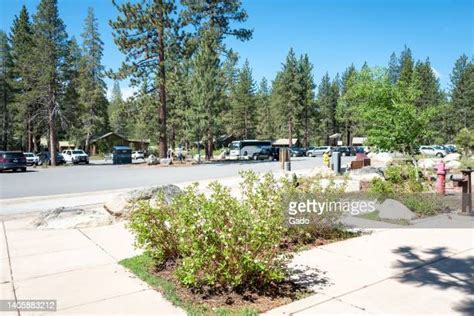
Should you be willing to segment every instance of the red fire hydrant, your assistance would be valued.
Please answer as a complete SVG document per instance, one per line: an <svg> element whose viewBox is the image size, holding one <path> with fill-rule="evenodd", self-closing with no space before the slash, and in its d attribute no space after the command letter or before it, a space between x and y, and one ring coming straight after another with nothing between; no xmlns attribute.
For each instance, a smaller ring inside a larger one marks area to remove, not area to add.
<svg viewBox="0 0 474 316"><path fill-rule="evenodd" d="M437 177L436 190L438 194L444 195L445 193L445 188L446 172L445 163L442 161L438 163L437 170Z"/></svg>

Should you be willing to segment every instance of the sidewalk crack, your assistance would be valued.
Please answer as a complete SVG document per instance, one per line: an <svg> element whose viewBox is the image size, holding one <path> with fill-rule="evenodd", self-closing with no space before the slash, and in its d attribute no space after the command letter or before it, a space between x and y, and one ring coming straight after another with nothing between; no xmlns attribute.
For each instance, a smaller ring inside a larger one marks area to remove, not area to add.
<svg viewBox="0 0 474 316"><path fill-rule="evenodd" d="M99 248L105 253L117 262L119 260L115 257L99 244L96 242L91 238L84 232L79 228L77 228L78 231L88 239L95 245Z"/></svg>
<svg viewBox="0 0 474 316"><path fill-rule="evenodd" d="M13 294L16 305L18 304L18 301L15 286L12 268L12 265L10 253L8 239L6 229L4 222L3 220L2 223L3 230L6 246L7 253L8 259L10 276ZM17 315L20 315L20 311L17 307Z"/></svg>

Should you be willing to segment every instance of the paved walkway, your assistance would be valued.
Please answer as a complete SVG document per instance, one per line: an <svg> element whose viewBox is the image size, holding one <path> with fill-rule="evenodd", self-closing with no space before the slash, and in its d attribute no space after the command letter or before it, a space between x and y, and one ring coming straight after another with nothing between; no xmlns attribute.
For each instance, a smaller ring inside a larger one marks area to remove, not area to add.
<svg viewBox="0 0 474 316"><path fill-rule="evenodd" d="M285 306L269 311L268 315L307 315L330 313L358 314L363 313L434 313L438 314L447 313L472 314L474 306L473 296L474 292L474 230L470 228L442 229L396 229L380 229L369 235L323 246L297 254L292 263L295 273L303 275L300 279L313 287L317 294ZM57 299L58 311L50 315L74 314L122 314L135 315L140 314L169 315L184 314L183 310L177 308L163 298L160 293L150 288L119 265L117 261L137 254L132 245L134 239L121 222L108 226L80 229L54 230L32 230L28 225L29 220L24 218L2 222L0 229L0 258L1 266L0 295L2 299ZM455 218L473 222L472 218ZM20 313L26 315L34 313Z"/></svg>
<svg viewBox="0 0 474 316"><path fill-rule="evenodd" d="M132 247L133 237L125 228L123 223L100 227L81 229L57 230L32 230L27 227L28 219L2 222L0 238L1 246L1 264L0 297L4 299L57 299L58 311L49 314L54 315L70 314L125 315L148 315L152 314L169 315L185 315L184 311L175 307L158 292L150 288L144 283L136 278L117 263L122 259L134 256L138 252ZM36 314L22 312L21 315L29 315ZM14 316L17 312L6 313Z"/></svg>

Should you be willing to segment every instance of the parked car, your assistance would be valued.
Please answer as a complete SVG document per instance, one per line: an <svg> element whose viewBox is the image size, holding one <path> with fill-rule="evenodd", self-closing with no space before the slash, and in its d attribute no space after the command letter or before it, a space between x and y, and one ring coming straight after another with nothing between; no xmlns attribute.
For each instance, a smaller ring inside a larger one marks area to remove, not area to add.
<svg viewBox="0 0 474 316"><path fill-rule="evenodd" d="M456 145L452 144L447 144L443 146L446 148L446 149L448 153L455 153L457 152L457 148Z"/></svg>
<svg viewBox="0 0 474 316"><path fill-rule="evenodd" d="M441 158L447 155L447 154L446 150L440 148L435 146L420 146L419 148L419 152L424 155L429 156L434 156L441 157Z"/></svg>
<svg viewBox="0 0 474 316"><path fill-rule="evenodd" d="M272 159L272 151L271 147L262 147L260 150L252 155L252 159L255 160L261 160Z"/></svg>
<svg viewBox="0 0 474 316"><path fill-rule="evenodd" d="M62 155L67 163L71 163L76 164L82 163L89 164L89 157L83 150L77 149L73 149L75 150L63 150Z"/></svg>
<svg viewBox="0 0 474 316"><path fill-rule="evenodd" d="M291 157L300 157L305 156L306 152L307 151L303 148L297 147L292 147L289 149Z"/></svg>
<svg viewBox="0 0 474 316"><path fill-rule="evenodd" d="M132 159L143 159L144 161L145 157L144 152L142 151L133 151L132 154Z"/></svg>
<svg viewBox="0 0 474 316"><path fill-rule="evenodd" d="M26 159L26 162L27 166L39 165L38 164L38 158L34 153L30 152L25 152L23 153Z"/></svg>
<svg viewBox="0 0 474 316"><path fill-rule="evenodd" d="M328 152L330 156L331 155L333 150L331 146L318 146L320 147L316 147L313 149L308 151L307 154L310 157L322 156L325 152Z"/></svg>
<svg viewBox="0 0 474 316"><path fill-rule="evenodd" d="M7 170L20 170L24 173L27 169L27 163L26 158L22 152L18 151L0 151L0 171Z"/></svg>
<svg viewBox="0 0 474 316"><path fill-rule="evenodd" d="M38 154L38 165L45 165L43 164L51 165L51 156L49 152L42 152ZM56 164L58 165L65 164L66 162L64 158L60 152L56 153Z"/></svg>
<svg viewBox="0 0 474 316"><path fill-rule="evenodd" d="M335 148L334 147L333 152L340 152L341 154L341 156L351 156L355 155L355 151L353 147L345 146L339 146Z"/></svg>

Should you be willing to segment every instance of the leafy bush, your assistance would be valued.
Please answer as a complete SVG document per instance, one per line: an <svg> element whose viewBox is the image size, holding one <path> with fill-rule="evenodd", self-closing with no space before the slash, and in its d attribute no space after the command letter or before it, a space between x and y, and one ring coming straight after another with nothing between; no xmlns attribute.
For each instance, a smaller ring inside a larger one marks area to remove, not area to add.
<svg viewBox="0 0 474 316"><path fill-rule="evenodd" d="M423 184L417 175L417 169L412 165L404 164L402 165L392 165L387 167L384 172L384 176L385 180L375 178L370 184L369 189L370 193L382 194L405 193L423 192Z"/></svg>
<svg viewBox="0 0 474 316"><path fill-rule="evenodd" d="M444 208L443 198L435 194L413 193L415 194L403 194L397 197L401 202L412 211L418 215L427 216L434 215L443 210Z"/></svg>
<svg viewBox="0 0 474 316"><path fill-rule="evenodd" d="M155 208L143 203L131 213L130 229L136 233L136 245L142 248L161 265L170 260L176 261L177 267L176 273L179 280L187 286L207 286L234 287L241 285L262 284L282 280L285 276L284 262L287 258L279 253L279 245L284 236L286 229L282 224L283 218L281 198L281 190L272 176L268 173L261 181L253 172L243 173L242 193L243 199L239 200L231 196L229 189L215 182L210 185L211 193L209 197L197 192L197 185L190 186L172 200L168 206L161 195Z"/></svg>

